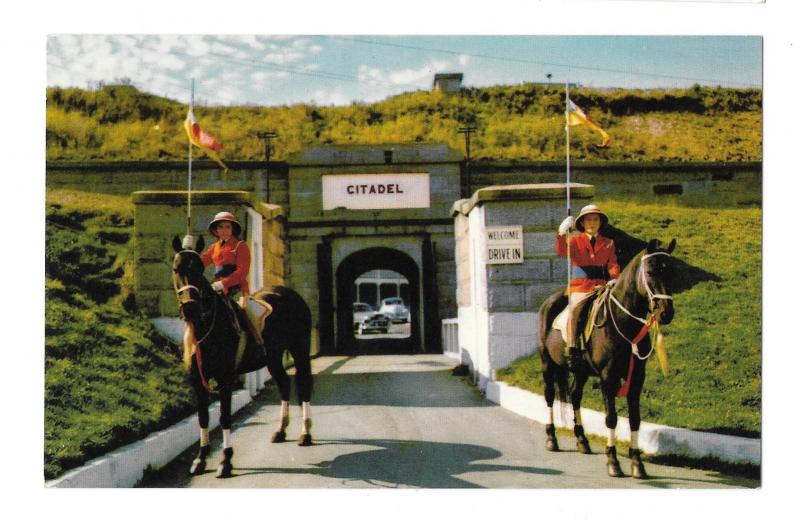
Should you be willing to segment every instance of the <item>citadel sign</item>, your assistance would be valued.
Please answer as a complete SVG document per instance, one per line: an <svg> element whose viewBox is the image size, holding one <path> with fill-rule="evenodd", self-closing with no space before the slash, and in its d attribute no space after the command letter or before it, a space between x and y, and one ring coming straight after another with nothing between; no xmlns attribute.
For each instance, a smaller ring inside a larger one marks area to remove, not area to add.
<svg viewBox="0 0 800 519"><path fill-rule="evenodd" d="M340 175L322 175L322 194L323 210L330 210L338 208L355 209L381 209L430 208L430 182L429 175L425 173L399 173L397 174L362 174Z"/></svg>

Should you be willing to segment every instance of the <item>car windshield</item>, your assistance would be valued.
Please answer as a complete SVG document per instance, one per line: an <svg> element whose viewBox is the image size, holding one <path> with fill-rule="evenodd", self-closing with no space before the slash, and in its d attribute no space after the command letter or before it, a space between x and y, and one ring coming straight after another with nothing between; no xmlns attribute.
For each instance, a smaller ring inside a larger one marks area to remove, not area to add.
<svg viewBox="0 0 800 519"><path fill-rule="evenodd" d="M385 299L382 304L389 305L398 305L396 304L402 305L403 303L402 299L398 298L388 298L390 299Z"/></svg>
<svg viewBox="0 0 800 519"><path fill-rule="evenodd" d="M368 304L362 303L357 303L353 304L353 311L356 312L372 311L372 309Z"/></svg>

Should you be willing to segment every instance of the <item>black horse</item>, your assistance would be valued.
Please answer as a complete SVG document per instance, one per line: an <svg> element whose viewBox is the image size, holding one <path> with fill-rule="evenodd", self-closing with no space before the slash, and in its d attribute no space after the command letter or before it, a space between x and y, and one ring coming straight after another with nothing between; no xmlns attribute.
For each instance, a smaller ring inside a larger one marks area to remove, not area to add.
<svg viewBox="0 0 800 519"><path fill-rule="evenodd" d="M203 474L210 449L208 444L209 404L210 385L215 381L219 392L221 413L220 422L226 443L216 477L230 477L232 469L233 448L229 445L231 421L231 395L240 374L266 367L277 384L282 399L280 425L271 438L272 442L284 442L289 421L288 411L291 383L283 364L283 355L287 350L293 358L296 372L297 396L303 412L303 429L298 442L302 446L311 445L310 399L312 390L312 380L310 356L311 315L309 307L297 293L288 288L277 286L265 288L253 294L252 298L265 302L273 309L266 319L262 335L264 343L263 348L250 338L240 343L238 331L246 327L237 326L235 312L242 312L237 304L226 301L224 296L214 291L204 275L204 266L199 255L195 250L183 248L177 235L171 244L176 252L172 266L172 278L179 304L181 318L187 323L184 341L184 363L189 370L189 381L195 393L201 432L201 450L189 469L192 475ZM205 242L201 236L196 249L202 250Z"/></svg>
<svg viewBox="0 0 800 519"><path fill-rule="evenodd" d="M552 328L553 320L567 304L567 299L562 290L548 298L541 307L539 314L540 351L545 388L544 394L549 413L546 429L546 448L551 451L559 451L553 420L553 404L558 382L559 398L563 403L571 399L575 420L574 428L579 452L592 453L581 422L580 409L584 386L589 376L599 376L604 403L609 438L606 449L608 475L614 477L623 476L616 453L615 430L617 423L615 397L627 395L631 436L630 454L633 478L647 479L638 446L638 432L640 424L640 396L644 384L646 360L653 351L648 332L649 327L670 323L674 316L670 286L673 275L673 259L671 255L677 243L673 240L665 250L658 240L652 240L624 269L617 280L598 293L576 305L573 315L580 316L578 331L582 333L594 300L600 299L599 307L592 315L595 324L586 343L583 360L574 370L572 388L568 395L569 371L566 366L565 345L561 332Z"/></svg>

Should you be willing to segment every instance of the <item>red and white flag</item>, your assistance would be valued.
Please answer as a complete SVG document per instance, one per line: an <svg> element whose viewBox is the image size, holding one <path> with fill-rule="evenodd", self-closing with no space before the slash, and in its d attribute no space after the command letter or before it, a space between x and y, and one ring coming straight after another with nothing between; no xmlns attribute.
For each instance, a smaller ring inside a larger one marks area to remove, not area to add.
<svg viewBox="0 0 800 519"><path fill-rule="evenodd" d="M223 148L220 142L200 127L194 115L192 107L190 108L185 121L184 126L191 144L205 150L208 155L225 169L227 170L227 167L217 155Z"/></svg>

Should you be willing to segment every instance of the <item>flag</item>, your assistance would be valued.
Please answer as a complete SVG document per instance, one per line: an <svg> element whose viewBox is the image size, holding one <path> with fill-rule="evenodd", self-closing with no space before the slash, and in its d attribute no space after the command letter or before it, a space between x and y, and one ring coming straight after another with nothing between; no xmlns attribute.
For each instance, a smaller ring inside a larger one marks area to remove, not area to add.
<svg viewBox="0 0 800 519"><path fill-rule="evenodd" d="M567 99L567 122L569 126L575 126L584 124L598 131L603 136L603 141L600 147L607 147L611 140L610 135L601 128L579 107L569 99Z"/></svg>
<svg viewBox="0 0 800 519"><path fill-rule="evenodd" d="M216 139L201 128L194 115L192 107L190 108L185 121L184 126L191 144L203 149L208 155L224 169L227 170L228 168L216 153L222 151L223 147Z"/></svg>

